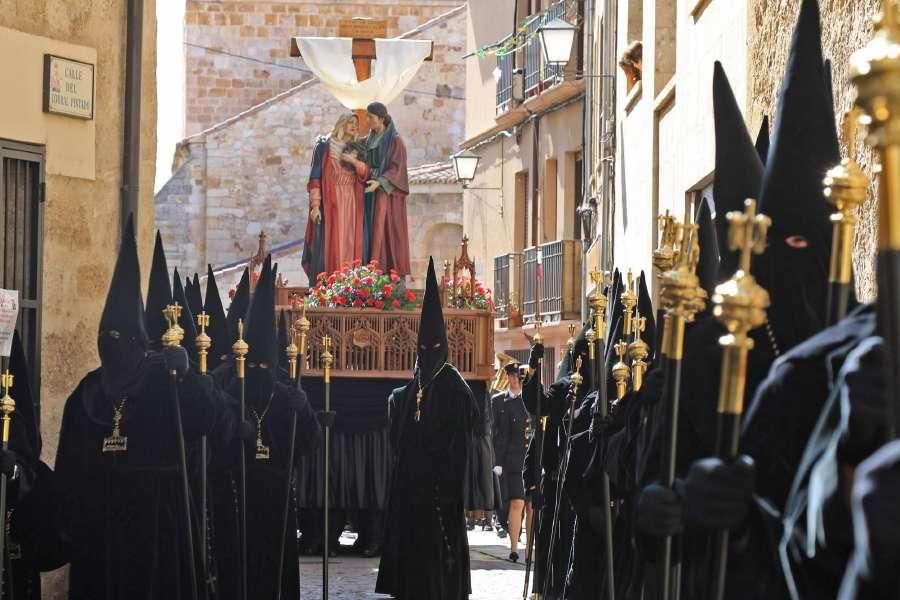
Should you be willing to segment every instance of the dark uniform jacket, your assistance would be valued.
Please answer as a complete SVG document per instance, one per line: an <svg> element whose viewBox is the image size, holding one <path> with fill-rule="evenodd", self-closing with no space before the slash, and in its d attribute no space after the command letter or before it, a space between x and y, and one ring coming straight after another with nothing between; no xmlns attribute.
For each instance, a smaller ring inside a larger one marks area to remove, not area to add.
<svg viewBox="0 0 900 600"><path fill-rule="evenodd" d="M504 474L523 471L526 447L525 433L530 417L521 395L511 398L509 391L493 395L491 401L493 416L493 440L495 456L495 464L502 467Z"/></svg>

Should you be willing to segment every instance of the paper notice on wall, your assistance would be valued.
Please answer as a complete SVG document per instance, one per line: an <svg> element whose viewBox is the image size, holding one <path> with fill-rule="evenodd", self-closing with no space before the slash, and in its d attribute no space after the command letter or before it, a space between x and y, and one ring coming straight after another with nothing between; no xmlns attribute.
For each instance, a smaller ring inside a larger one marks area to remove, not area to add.
<svg viewBox="0 0 900 600"><path fill-rule="evenodd" d="M8 290L0 289L0 356L8 357L10 355L12 342L16 324L19 307L19 295L17 290Z"/></svg>

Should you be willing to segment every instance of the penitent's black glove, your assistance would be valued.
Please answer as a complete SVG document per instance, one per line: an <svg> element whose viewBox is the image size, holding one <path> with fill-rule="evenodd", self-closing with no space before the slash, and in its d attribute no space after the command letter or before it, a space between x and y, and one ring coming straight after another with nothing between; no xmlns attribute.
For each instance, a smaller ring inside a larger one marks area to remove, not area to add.
<svg viewBox="0 0 900 600"><path fill-rule="evenodd" d="M544 344L534 344L531 348L529 359L529 368L536 369L539 365L541 360L544 356Z"/></svg>
<svg viewBox="0 0 900 600"><path fill-rule="evenodd" d="M189 367L189 361L187 351L181 346L163 348L162 353L166 367L168 371L175 371L179 377L183 376L187 371Z"/></svg>
<svg viewBox="0 0 900 600"><path fill-rule="evenodd" d="M755 485L755 467L751 457L743 455L739 457L732 463L727 463L718 458L706 458L696 461L692 464L684 481L676 484L676 488L685 500L687 520L691 523L704 527L715 529L737 529L743 522L749 510Z"/></svg>
<svg viewBox="0 0 900 600"><path fill-rule="evenodd" d="M18 459L17 454L11 450L4 450L0 449L0 473L4 474L9 479L14 479L17 474L16 464Z"/></svg>
<svg viewBox="0 0 900 600"><path fill-rule="evenodd" d="M684 502L677 492L659 483L653 483L642 490L638 499L637 514L637 524L640 531L645 534L660 537L673 535L681 532L684 527Z"/></svg>
<svg viewBox="0 0 900 600"><path fill-rule="evenodd" d="M297 389L287 396L287 403L289 408L299 413L305 409L308 405L308 397L305 391L301 389Z"/></svg>

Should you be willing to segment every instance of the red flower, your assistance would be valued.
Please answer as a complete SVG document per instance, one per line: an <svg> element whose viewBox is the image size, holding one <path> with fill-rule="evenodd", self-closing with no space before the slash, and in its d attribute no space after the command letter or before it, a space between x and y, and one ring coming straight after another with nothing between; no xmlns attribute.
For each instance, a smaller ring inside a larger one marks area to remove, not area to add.
<svg viewBox="0 0 900 600"><path fill-rule="evenodd" d="M385 296L387 297L391 297L392 293L393 290L391 284L387 284L383 286L382 290Z"/></svg>
<svg viewBox="0 0 900 600"><path fill-rule="evenodd" d="M366 304L368 307L372 307L374 304L374 302L372 298L368 298L367 302L366 300Z"/></svg>
<svg viewBox="0 0 900 600"><path fill-rule="evenodd" d="M416 294L409 290L406 290L405 295L406 299L410 302L414 302L416 299Z"/></svg>
<svg viewBox="0 0 900 600"><path fill-rule="evenodd" d="M392 272L390 276L391 281L395 282L395 283L400 281L401 278L395 273L397 272Z"/></svg>
<svg viewBox="0 0 900 600"><path fill-rule="evenodd" d="M322 280L326 277L326 273L325 272L321 272L316 276L316 280L318 281Z"/></svg>
<svg viewBox="0 0 900 600"><path fill-rule="evenodd" d="M362 288L356 291L362 298L368 298L370 294L369 290L365 288Z"/></svg>
<svg viewBox="0 0 900 600"><path fill-rule="evenodd" d="M400 304L398 300L396 299L392 300L392 302L393 308L400 308Z"/></svg>
<svg viewBox="0 0 900 600"><path fill-rule="evenodd" d="M383 275L383 271L379 269L376 269L375 272L375 274L379 276Z"/></svg>
<svg viewBox="0 0 900 600"><path fill-rule="evenodd" d="M345 298L341 296L337 296L334 300L336 304L340 305L344 305L346 304L346 300Z"/></svg>
<svg viewBox="0 0 900 600"><path fill-rule="evenodd" d="M359 286L361 281L360 280L358 277L354 277L352 281L352 284L355 286Z"/></svg>
<svg viewBox="0 0 900 600"><path fill-rule="evenodd" d="M371 259L369 263L370 268L371 267L374 267L378 265L378 261L375 259Z"/></svg>
<svg viewBox="0 0 900 600"><path fill-rule="evenodd" d="M366 277L363 281L362 283L367 286L369 286L373 285L374 281L372 277Z"/></svg>
<svg viewBox="0 0 900 600"><path fill-rule="evenodd" d="M327 282L329 285L334 284L336 280L336 276L337 275L333 274L329 276Z"/></svg>
<svg viewBox="0 0 900 600"><path fill-rule="evenodd" d="M363 304L362 300L358 299L357 299L352 302L354 307L361 307Z"/></svg>
<svg viewBox="0 0 900 600"><path fill-rule="evenodd" d="M379 309L379 310L383 309L384 305L384 302L380 300L375 300L374 303L375 308Z"/></svg>

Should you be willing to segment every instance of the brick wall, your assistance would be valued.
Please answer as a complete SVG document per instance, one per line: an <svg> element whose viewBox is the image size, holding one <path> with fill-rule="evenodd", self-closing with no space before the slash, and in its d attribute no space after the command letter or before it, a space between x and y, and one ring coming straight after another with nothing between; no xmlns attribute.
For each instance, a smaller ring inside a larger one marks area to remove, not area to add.
<svg viewBox="0 0 900 600"><path fill-rule="evenodd" d="M462 4L462 0L368 0L364 5L328 0L188 0L185 13L186 109L185 131L187 135L193 135L297 85L311 76L302 61L289 57L289 38L296 35L336 36L339 19L357 16L387 19L388 35L392 37L412 29Z"/></svg>
<svg viewBox="0 0 900 600"><path fill-rule="evenodd" d="M304 237L308 208L306 187L313 144L317 135L330 131L339 114L345 111L319 82L311 80L181 143L176 154L174 175L156 196L157 220L167 248L169 263L185 273L204 272L207 264L220 265L247 258L256 251L256 235L265 229L271 247ZM406 144L409 167L446 160L463 138L464 94L465 10L460 8L409 35L410 38L434 40L434 61L424 63L407 89L388 107ZM415 264L422 264L422 253L431 250L431 242L422 243L418 236L437 224L461 224L462 203L439 198L432 205L431 194L415 194L409 201L411 248ZM441 247L449 232L433 230L436 247ZM303 285L306 279L299 273L289 273L292 284Z"/></svg>

